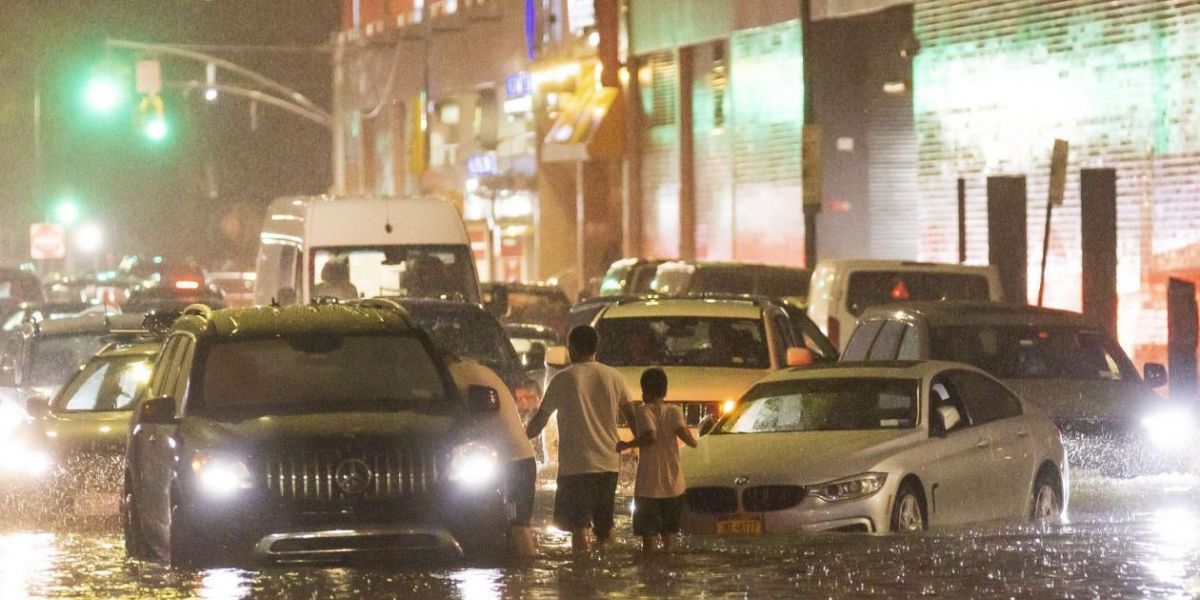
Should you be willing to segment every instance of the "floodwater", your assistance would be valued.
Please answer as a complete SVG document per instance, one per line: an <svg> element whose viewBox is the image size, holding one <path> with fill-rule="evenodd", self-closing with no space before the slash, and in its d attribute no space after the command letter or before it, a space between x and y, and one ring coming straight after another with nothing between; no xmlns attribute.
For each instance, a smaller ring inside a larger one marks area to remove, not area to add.
<svg viewBox="0 0 1200 600"><path fill-rule="evenodd" d="M630 532L628 516L620 519L618 543L603 554L575 558L569 554L567 537L546 527L550 493L539 494L539 539L544 553L540 559L501 568L477 568L454 565L356 568L283 567L260 570L172 571L161 565L125 559L119 529L114 525L52 530L23 530L10 527L0 535L0 598L43 597L116 598L391 598L440 599L642 597L716 598L848 597L1037 598L1200 598L1200 476L1166 475L1119 480L1075 473L1069 520L1056 525L996 524L909 536L874 537L858 534L719 539L692 537L675 554L643 559Z"/></svg>

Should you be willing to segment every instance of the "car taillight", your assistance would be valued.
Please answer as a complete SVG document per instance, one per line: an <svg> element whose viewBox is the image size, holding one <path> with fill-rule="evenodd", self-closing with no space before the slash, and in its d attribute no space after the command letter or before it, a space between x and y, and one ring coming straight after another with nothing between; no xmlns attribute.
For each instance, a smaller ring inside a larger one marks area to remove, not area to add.
<svg viewBox="0 0 1200 600"><path fill-rule="evenodd" d="M179 280L174 283L174 288L181 290L196 290L200 288L200 283L196 281L188 280Z"/></svg>
<svg viewBox="0 0 1200 600"><path fill-rule="evenodd" d="M827 323L827 336L831 343L835 348L839 346L840 340L840 323L836 317L830 316Z"/></svg>

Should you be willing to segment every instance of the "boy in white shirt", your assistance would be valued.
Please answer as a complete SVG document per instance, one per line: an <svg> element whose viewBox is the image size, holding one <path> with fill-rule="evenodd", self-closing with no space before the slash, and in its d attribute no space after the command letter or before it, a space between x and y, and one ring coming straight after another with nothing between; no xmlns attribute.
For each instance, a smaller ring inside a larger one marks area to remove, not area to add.
<svg viewBox="0 0 1200 600"><path fill-rule="evenodd" d="M679 463L679 440L695 448L698 443L688 427L681 406L664 402L668 384L667 376L661 368L650 368L643 372L640 382L643 395L643 405L637 409L637 438L629 442L618 442L618 451L636 447L640 452L634 494L633 530L643 539L643 552L652 552L661 547L664 552L669 550L680 530L680 520L686 487Z"/></svg>

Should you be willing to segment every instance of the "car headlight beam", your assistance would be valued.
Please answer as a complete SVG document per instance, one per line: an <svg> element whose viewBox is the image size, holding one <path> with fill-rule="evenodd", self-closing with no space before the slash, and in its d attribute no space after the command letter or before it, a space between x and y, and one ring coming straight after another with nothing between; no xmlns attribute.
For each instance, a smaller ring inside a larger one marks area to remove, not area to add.
<svg viewBox="0 0 1200 600"><path fill-rule="evenodd" d="M480 488L497 479L500 469L500 464L497 452L492 448L483 444L472 442L458 446L454 449L451 456L449 475L449 479L467 488Z"/></svg>
<svg viewBox="0 0 1200 600"><path fill-rule="evenodd" d="M198 453L191 462L192 469L202 490L215 497L229 497L242 490L252 487L250 470L244 462L234 459L222 458Z"/></svg>
<svg viewBox="0 0 1200 600"><path fill-rule="evenodd" d="M808 487L810 494L829 502L834 502L867 497L881 490L887 478L887 473L879 473L869 472Z"/></svg>
<svg viewBox="0 0 1200 600"><path fill-rule="evenodd" d="M1157 446L1167 448L1175 448L1183 446L1190 442L1194 436L1195 424L1193 412L1181 406L1161 409L1148 415L1141 420L1152 443Z"/></svg>

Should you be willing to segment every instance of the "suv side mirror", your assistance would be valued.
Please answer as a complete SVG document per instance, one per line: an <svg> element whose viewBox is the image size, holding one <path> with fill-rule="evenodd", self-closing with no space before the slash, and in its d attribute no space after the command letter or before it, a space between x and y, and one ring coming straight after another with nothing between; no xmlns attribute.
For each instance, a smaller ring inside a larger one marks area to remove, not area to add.
<svg viewBox="0 0 1200 600"><path fill-rule="evenodd" d="M566 346L556 346L546 350L545 359L546 366L554 368L564 368L570 365L569 353Z"/></svg>
<svg viewBox="0 0 1200 600"><path fill-rule="evenodd" d="M698 428L699 436L704 436L711 432L716 424L716 419L710 414L704 417L700 422Z"/></svg>
<svg viewBox="0 0 1200 600"><path fill-rule="evenodd" d="M490 387L479 385L472 385L468 387L467 396L467 408L470 413L485 413L498 411L500 407L500 397L498 391Z"/></svg>
<svg viewBox="0 0 1200 600"><path fill-rule="evenodd" d="M544 368L547 355L547 349L544 343L536 341L531 342L529 350L525 353L525 366L527 371L534 371Z"/></svg>
<svg viewBox="0 0 1200 600"><path fill-rule="evenodd" d="M800 367L811 366L816 362L812 351L805 347L788 347L786 355L786 362L788 367Z"/></svg>
<svg viewBox="0 0 1200 600"><path fill-rule="evenodd" d="M931 433L939 437L943 436L954 429L961 421L961 416L958 410L952 406L940 406L935 414L934 421L931 425Z"/></svg>
<svg viewBox="0 0 1200 600"><path fill-rule="evenodd" d="M161 396L144 400L138 407L136 421L140 423L163 425L175 425L178 421L175 414L175 401L173 397L167 396Z"/></svg>
<svg viewBox="0 0 1200 600"><path fill-rule="evenodd" d="M1143 370L1143 378L1148 385L1153 388L1158 388L1168 384L1168 374L1165 366L1158 363L1145 363Z"/></svg>
<svg viewBox="0 0 1200 600"><path fill-rule="evenodd" d="M26 410L29 415L36 419L40 419L46 416L50 410L50 401L46 396L38 394L27 397L26 404Z"/></svg>

